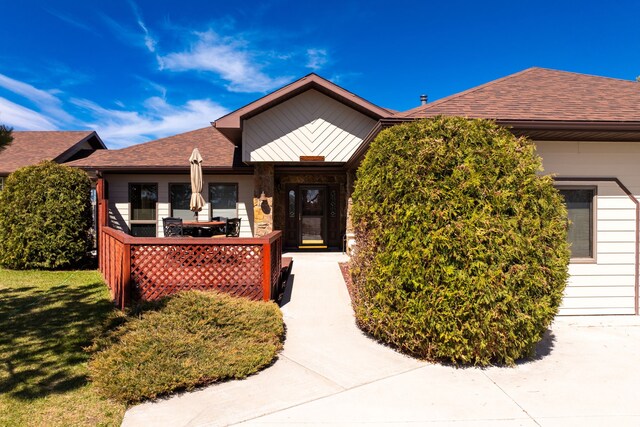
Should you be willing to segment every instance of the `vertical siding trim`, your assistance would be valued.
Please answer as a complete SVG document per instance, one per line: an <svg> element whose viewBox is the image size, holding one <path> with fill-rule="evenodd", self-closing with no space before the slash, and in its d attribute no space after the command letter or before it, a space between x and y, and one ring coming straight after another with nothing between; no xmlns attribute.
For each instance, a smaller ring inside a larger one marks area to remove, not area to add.
<svg viewBox="0 0 640 427"><path fill-rule="evenodd" d="M640 235L640 203L636 197L632 193L617 177L598 177L594 178L584 177L554 177L554 181L589 181L596 182L600 181L616 183L619 187L629 198L635 204L635 263L634 274L635 278L634 283L634 310L636 316L640 314L639 300L640 290L640 255L639 251Z"/></svg>

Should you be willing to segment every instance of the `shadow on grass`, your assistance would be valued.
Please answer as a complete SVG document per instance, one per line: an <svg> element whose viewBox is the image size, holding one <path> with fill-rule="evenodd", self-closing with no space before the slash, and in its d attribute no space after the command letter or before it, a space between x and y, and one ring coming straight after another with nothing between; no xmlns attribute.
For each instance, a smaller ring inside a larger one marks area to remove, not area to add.
<svg viewBox="0 0 640 427"><path fill-rule="evenodd" d="M34 286L7 287L0 290L0 393L6 393L16 398L29 400L55 393L61 393L81 387L87 382L85 363L90 355L82 349L91 343L92 338L113 311L113 306L104 296L104 284L97 282L92 283L54 286L46 289Z"/></svg>

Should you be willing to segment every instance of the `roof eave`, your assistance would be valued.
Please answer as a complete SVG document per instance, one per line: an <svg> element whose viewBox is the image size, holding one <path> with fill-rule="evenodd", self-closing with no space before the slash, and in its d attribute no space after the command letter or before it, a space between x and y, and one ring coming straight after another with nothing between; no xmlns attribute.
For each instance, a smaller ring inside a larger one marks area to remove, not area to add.
<svg viewBox="0 0 640 427"><path fill-rule="evenodd" d="M52 160L58 163L63 163L70 158L80 150L80 146L85 142L89 142L91 146L95 149L107 149L103 142L98 135L96 131L91 131L90 133L53 159Z"/></svg>
<svg viewBox="0 0 640 427"><path fill-rule="evenodd" d="M315 74L312 73L260 98L257 100L218 119L211 124L218 129L240 129L242 124L242 120L252 117L301 93L311 89L315 89L377 120L378 119L393 115L390 111L378 106Z"/></svg>
<svg viewBox="0 0 640 427"><path fill-rule="evenodd" d="M86 171L96 171L102 173L178 173L190 174L190 168L186 166L124 166L113 165L109 166L75 166ZM253 167L249 166L218 167L202 166L203 173L233 173L237 174L248 173L253 173Z"/></svg>
<svg viewBox="0 0 640 427"><path fill-rule="evenodd" d="M515 128L519 128L541 130L587 130L610 131L640 131L640 121L585 121L563 120L532 120L510 119L495 119L496 123L506 126L510 126Z"/></svg>

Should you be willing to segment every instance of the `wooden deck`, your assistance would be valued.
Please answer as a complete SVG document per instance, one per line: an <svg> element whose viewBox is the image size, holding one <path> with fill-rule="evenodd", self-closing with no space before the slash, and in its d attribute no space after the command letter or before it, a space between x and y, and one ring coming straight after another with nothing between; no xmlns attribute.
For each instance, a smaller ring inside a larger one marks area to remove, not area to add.
<svg viewBox="0 0 640 427"><path fill-rule="evenodd" d="M182 237L156 238L144 238L131 236L108 226L108 200L105 196L104 178L99 178L96 186L98 231L97 236L99 268L111 291L111 295L117 306L123 309L133 301L142 300L154 300L180 291L189 289L216 290L238 296L259 300L277 299L282 291L282 231L276 231L259 238L239 238L227 237L218 239Z"/></svg>
<svg viewBox="0 0 640 427"><path fill-rule="evenodd" d="M278 230L260 238L226 238L222 239L202 238L144 238L134 237L103 225L100 230L99 247L99 267L111 291L113 299L120 308L125 308L131 301L154 300L184 290L194 289L205 290L215 289L236 296L257 300L276 299L281 291L282 255L282 233Z"/></svg>

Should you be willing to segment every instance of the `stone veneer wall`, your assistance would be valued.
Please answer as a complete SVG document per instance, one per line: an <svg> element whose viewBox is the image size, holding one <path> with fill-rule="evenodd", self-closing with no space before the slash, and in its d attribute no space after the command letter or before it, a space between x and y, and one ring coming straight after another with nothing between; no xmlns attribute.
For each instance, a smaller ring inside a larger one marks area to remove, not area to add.
<svg viewBox="0 0 640 427"><path fill-rule="evenodd" d="M254 237L260 237L266 235L274 230L273 217L274 175L274 168L272 164L258 163L254 165L254 195L253 199L254 221ZM263 192L266 200L260 200Z"/></svg>

